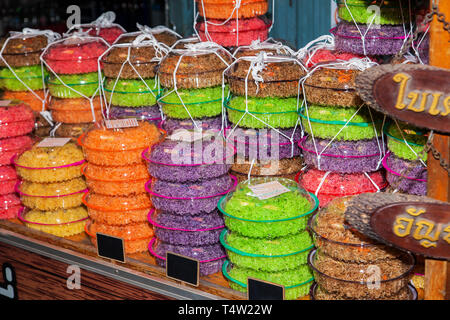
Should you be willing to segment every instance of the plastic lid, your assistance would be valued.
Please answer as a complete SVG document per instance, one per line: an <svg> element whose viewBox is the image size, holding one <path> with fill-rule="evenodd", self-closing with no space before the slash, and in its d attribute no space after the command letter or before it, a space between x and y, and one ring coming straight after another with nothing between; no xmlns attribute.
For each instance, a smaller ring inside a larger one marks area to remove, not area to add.
<svg viewBox="0 0 450 320"><path fill-rule="evenodd" d="M50 198L63 197L81 193L84 193L88 191L85 181L81 178L77 178L70 180L61 182L53 183L38 183L26 181L22 181L18 183L16 187L16 191L21 195L31 197Z"/></svg>
<svg viewBox="0 0 450 320"><path fill-rule="evenodd" d="M82 200L85 205L89 208L101 211L126 211L133 210L150 209L152 205L148 194L143 194L128 196L109 196L97 194L91 192L84 195Z"/></svg>
<svg viewBox="0 0 450 320"><path fill-rule="evenodd" d="M0 140L0 152L16 151L30 149L33 144L33 140L30 136L24 135L26 136L20 136L11 138L1 139Z"/></svg>
<svg viewBox="0 0 450 320"><path fill-rule="evenodd" d="M52 73L49 77L48 84L53 85L62 85L60 86L66 85L70 87L73 87L87 85L98 85L99 81L99 77L97 72L91 72L89 73L78 74L72 75L61 75L57 76L62 80L62 82Z"/></svg>
<svg viewBox="0 0 450 320"><path fill-rule="evenodd" d="M138 121L138 126L125 128L109 129L106 126L105 121L99 121L94 124L89 131L84 134L78 139L78 143L84 148L100 151L124 151L144 149L158 142L161 137L161 133L156 125L143 121Z"/></svg>
<svg viewBox="0 0 450 320"><path fill-rule="evenodd" d="M17 105L10 105L3 107L2 105L0 108L0 125L3 124L22 121L27 121L34 120L35 116L32 109L27 105L22 103Z"/></svg>
<svg viewBox="0 0 450 320"><path fill-rule="evenodd" d="M267 223L287 221L307 216L314 212L318 208L319 202L316 196L299 188L296 182L289 179L274 177L262 177L244 181L238 184L234 191L221 198L218 204L219 210L225 215L231 218L249 222ZM250 187L260 185L269 183L265 189L268 192L275 192L282 189L288 189L284 193L262 200L255 196Z"/></svg>
<svg viewBox="0 0 450 320"><path fill-rule="evenodd" d="M83 175L88 179L97 181L116 182L132 181L141 180L145 180L145 182L149 179L149 175L146 164L137 164L130 166L116 166L112 167L108 166L102 166L96 165L92 163L85 163L82 168Z"/></svg>
<svg viewBox="0 0 450 320"><path fill-rule="evenodd" d="M27 169L54 169L72 166L81 166L85 162L82 150L73 142L69 142L61 147L37 147L36 143L31 149L26 151L13 160L13 164L19 167Z"/></svg>
<svg viewBox="0 0 450 320"><path fill-rule="evenodd" d="M48 47L43 56L44 61L80 61L90 59L98 59L108 48L107 44L102 39L94 37L71 36L60 41L58 41Z"/></svg>
<svg viewBox="0 0 450 320"><path fill-rule="evenodd" d="M148 214L148 219L149 223L156 227L167 230L191 232L197 232L210 231L225 228L225 226L222 218L217 210L211 213L192 216L180 215L158 210L152 208Z"/></svg>
<svg viewBox="0 0 450 320"><path fill-rule="evenodd" d="M8 181L17 179L17 175L15 170L14 167L7 165L3 166L0 166L0 182Z"/></svg>
<svg viewBox="0 0 450 320"><path fill-rule="evenodd" d="M182 129L176 130L162 142L153 146L151 149L146 149L143 153L143 158L150 163L171 166L194 166L230 163L229 159L235 155L236 151L232 144L226 143L222 136L217 134L216 130L198 131ZM183 140L182 142L176 138L191 139L190 141Z"/></svg>
<svg viewBox="0 0 450 320"><path fill-rule="evenodd" d="M84 221L89 219L88 213L85 208L81 207L76 207L78 208L64 209L49 212L37 210L24 210L20 211L18 215L18 219L24 222L36 225L51 226L58 226L70 224Z"/></svg>
<svg viewBox="0 0 450 320"><path fill-rule="evenodd" d="M156 238L152 238L150 242L148 247L151 254L158 258L162 260L166 260L166 252L171 252L183 255L197 260L201 263L213 262L214 261L226 258L226 254L220 244L217 244L200 247L195 247L174 245L166 243L161 241Z"/></svg>

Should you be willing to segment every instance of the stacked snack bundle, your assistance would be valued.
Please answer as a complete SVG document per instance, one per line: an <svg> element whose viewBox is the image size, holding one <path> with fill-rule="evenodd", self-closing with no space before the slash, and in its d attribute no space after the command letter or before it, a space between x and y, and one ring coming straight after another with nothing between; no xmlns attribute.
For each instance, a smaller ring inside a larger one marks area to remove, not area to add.
<svg viewBox="0 0 450 320"><path fill-rule="evenodd" d="M233 52L233 56L237 59L243 56L255 56L259 54L259 52L263 51L267 53L267 55L295 56L295 52L288 46L278 41L276 41L271 38L264 41L257 40L253 40L250 45L242 46L237 47Z"/></svg>
<svg viewBox="0 0 450 320"><path fill-rule="evenodd" d="M87 33L92 36L96 37L100 37L105 40L109 44L113 44L117 39L121 35L127 31L124 28L118 24L114 23L116 16L115 12L109 11L102 14L95 20L90 23L86 24L75 24L68 30L67 34L72 32L74 30L79 30Z"/></svg>
<svg viewBox="0 0 450 320"><path fill-rule="evenodd" d="M236 160L232 167L232 171L238 176L240 181L245 180L251 176L284 176L292 179L302 166L299 149L297 143L301 137L301 132L299 126L299 119L297 113L302 103L300 97L300 79L305 73L305 69L297 59L291 57L267 55L266 51L260 51L257 56L243 56L237 59L224 73L224 78L228 81L231 93L224 102L228 119L232 126L225 129L227 140L234 143L237 149L237 155Z"/></svg>
<svg viewBox="0 0 450 320"><path fill-rule="evenodd" d="M93 244L96 245L96 232L123 238L125 253L128 254L145 251L150 240L153 235L153 231L147 221L147 214L152 206L150 199L145 189L145 185L150 177L145 164L141 157L143 151L160 140L160 133L156 125L143 121L130 121L124 123L125 127L119 127L107 119L96 123L90 130L79 137L78 142L82 147L87 163L82 169L89 191L82 199L83 203L88 207L89 216L91 220L86 227L86 231L90 237Z"/></svg>
<svg viewBox="0 0 450 320"><path fill-rule="evenodd" d="M49 90L51 97L49 108L51 110L53 119L56 123L51 134L61 137L78 137L82 131L87 129L91 123L102 118L102 106L100 97L99 74L99 68L98 59L109 46L102 38L89 36L84 33L75 33L67 37L54 42L44 50L41 59L44 63L50 72L48 83Z"/></svg>
<svg viewBox="0 0 450 320"><path fill-rule="evenodd" d="M159 124L161 120L161 114L160 109L157 103L157 97L159 93L158 81L156 77L156 68L158 64L168 51L167 47L157 42L152 35L146 34L141 34L135 38L132 42L112 45L99 59L103 66L103 71L106 79L102 82L102 90L105 94L106 117L112 119L130 118L131 117Z"/></svg>
<svg viewBox="0 0 450 320"><path fill-rule="evenodd" d="M196 0L198 8L198 13L194 13L196 21L195 28L196 33L202 41L210 41L215 42L225 47L236 47L244 45L250 45L253 40L266 40L273 22L269 21L264 15L268 12L268 0ZM202 17L202 21L197 21L198 16Z"/></svg>
<svg viewBox="0 0 450 320"><path fill-rule="evenodd" d="M9 37L2 40L2 48L0 52L0 87L3 91L3 98L5 99L22 101L27 104L38 114L35 134L39 136L47 136L51 129L52 121L50 114L47 111L48 93L45 86L45 82L48 72L43 68L39 57L47 45L60 37L60 35L49 30L39 30L26 28L19 32L11 32Z"/></svg>
<svg viewBox="0 0 450 320"><path fill-rule="evenodd" d="M295 299L307 295L314 277L307 263L307 257L313 246L312 240L306 229L308 217L318 208L318 201L315 196L299 188L295 181L285 178L265 177L255 178L239 183L235 190L229 193L220 200L218 207L224 215L226 228L222 231L220 241L226 250L229 261L225 262L222 269L224 275L229 281L231 288L239 291L246 292L247 277L255 278L285 286L285 299Z"/></svg>
<svg viewBox="0 0 450 320"><path fill-rule="evenodd" d="M113 44L129 43L136 39L139 35L145 34L153 36L157 41L169 47L175 44L178 40L182 38L179 34L172 30L164 26L158 26L151 28L145 25L140 25L138 22L136 25L139 31L126 33L121 34L116 40Z"/></svg>
<svg viewBox="0 0 450 320"><path fill-rule="evenodd" d="M387 143L388 151L383 160L383 165L387 172L387 180L394 189L403 193L418 195L427 195L427 152L418 158L418 155L423 151L428 138L428 133L422 130L407 124L394 120L393 122L385 126L384 131L387 137Z"/></svg>
<svg viewBox="0 0 450 320"><path fill-rule="evenodd" d="M158 76L162 87L164 87L158 100L165 118L161 125L163 129L170 133L179 128L190 129L222 129L222 94L228 90L227 86L222 87L222 73L229 66L233 59L230 53L220 46L211 42L194 42L187 43L181 42L183 49L172 49L169 53L161 62L158 69Z"/></svg>
<svg viewBox="0 0 450 320"><path fill-rule="evenodd" d="M412 36L414 21L412 20L415 15L414 11L416 6L411 0L396 0L392 1L378 0L374 1L370 0L336 0L338 5L338 13L341 20L337 27L331 30L335 37L337 51L346 52L368 56L389 56L394 55L400 51L405 44L408 38ZM426 38L427 32L412 43L413 54L420 62L428 60L426 52L429 45L429 39Z"/></svg>
<svg viewBox="0 0 450 320"><path fill-rule="evenodd" d="M334 199L311 218L307 225L314 239L314 244L318 248L311 252L307 260L313 271L316 283L311 287L311 298L317 300L417 300L417 293L414 287L409 284L411 273L416 261L412 255L378 243L368 238L354 230L346 223L344 214L353 196Z"/></svg>
<svg viewBox="0 0 450 320"><path fill-rule="evenodd" d="M14 163L18 174L22 180L16 186L16 190L20 195L21 202L28 208L19 214L19 219L24 222L27 227L62 237L71 236L83 232L88 216L86 208L82 204L82 197L87 191L85 182L82 177L81 168L84 162L84 158L81 149L68 139L53 141L45 139L15 158Z"/></svg>
<svg viewBox="0 0 450 320"><path fill-rule="evenodd" d="M198 260L200 264L200 275L209 275L219 271L224 261L225 253L219 242L219 236L224 227L223 220L217 209L217 204L221 196L227 193L236 183L235 177L228 175L234 153L234 148L226 143L218 131L200 131L180 129L176 131L163 142L144 152L143 157L148 161L148 170L153 178L148 182L147 189L151 195L156 211L149 213L148 220L154 227L156 237L149 243L149 250L156 258L157 263L164 267L167 251L183 255Z"/></svg>
<svg viewBox="0 0 450 320"><path fill-rule="evenodd" d="M1 101L0 112L0 219L12 219L17 217L22 208L19 197L15 193L15 186L18 181L18 177L12 164L12 158L23 152L31 147L33 143L32 139L29 135L33 130L35 118L32 109L25 104L13 105L8 101Z"/></svg>
<svg viewBox="0 0 450 320"><path fill-rule="evenodd" d="M363 70L377 64L369 59L345 53L338 53L331 49L319 49L311 47L313 53L303 57L309 70L308 74L302 81L305 103L300 113L304 130L307 134L300 142L299 146L303 151L304 160L309 169L299 174L296 180L307 190L314 193L318 196L321 208L334 198L368 192L378 192L387 185L381 163L385 150L384 141L381 130L383 119L374 111L364 104L355 91L355 77Z"/></svg>

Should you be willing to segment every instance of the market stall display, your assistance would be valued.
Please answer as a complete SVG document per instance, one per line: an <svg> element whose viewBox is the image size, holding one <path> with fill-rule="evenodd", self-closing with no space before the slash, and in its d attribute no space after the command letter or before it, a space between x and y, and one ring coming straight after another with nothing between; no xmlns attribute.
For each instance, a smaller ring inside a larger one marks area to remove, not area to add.
<svg viewBox="0 0 450 320"><path fill-rule="evenodd" d="M221 234L220 241L226 250L228 259L222 270L233 289L246 292L245 287L235 285L246 281L246 276L257 275L258 279L265 280L271 279L278 284L285 285L286 289L302 285L302 290L292 290L293 294L286 294L287 299L297 299L304 291L308 291L313 278L311 272L307 266L307 256L312 247L312 240L306 229L306 223L309 217L318 208L318 200L314 195L298 188L296 182L288 179L269 177L255 178L239 183L236 188L221 199L218 205L219 210L223 213L226 227ZM276 275L284 274L283 278ZM240 282L236 282L236 276Z"/></svg>

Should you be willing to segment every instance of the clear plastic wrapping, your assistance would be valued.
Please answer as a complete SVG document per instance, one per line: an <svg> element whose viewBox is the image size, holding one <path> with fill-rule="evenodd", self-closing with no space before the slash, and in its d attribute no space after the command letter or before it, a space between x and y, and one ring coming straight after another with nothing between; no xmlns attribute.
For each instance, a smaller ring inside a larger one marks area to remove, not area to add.
<svg viewBox="0 0 450 320"><path fill-rule="evenodd" d="M102 116L100 97L95 97L92 101L92 106L90 101L83 98L61 99L56 98L52 98L48 108L52 111L52 117L54 121L64 123L70 123L74 124L83 123L93 122L94 120L92 110L91 108L93 108L96 121L101 120Z"/></svg>
<svg viewBox="0 0 450 320"><path fill-rule="evenodd" d="M218 0L196 0L198 7L198 11L200 15L208 18L209 19L221 19L225 20L230 18L232 19L251 18L257 16L263 15L267 12L268 8L268 0L242 0L238 9L235 9L236 5L236 1Z"/></svg>
<svg viewBox="0 0 450 320"><path fill-rule="evenodd" d="M4 165L6 166L0 166L0 195L4 195L14 193L15 191L15 186L17 182L17 175L13 167L8 165Z"/></svg>
<svg viewBox="0 0 450 320"><path fill-rule="evenodd" d="M0 196L0 220L3 219L12 219L17 218L19 213L23 210L24 207L22 206L19 198L16 194L12 193L11 194L1 195Z"/></svg>
<svg viewBox="0 0 450 320"><path fill-rule="evenodd" d="M138 107L155 105L157 96L159 91L154 78L144 79L145 83L141 80L131 79L119 80L108 78L104 85L104 91L108 104L125 107Z"/></svg>
<svg viewBox="0 0 450 320"><path fill-rule="evenodd" d="M308 216L316 210L318 206L318 201L315 196L298 187L296 181L279 178L267 177L262 177L239 183L234 191L230 192L225 196L221 198L217 208L224 214L225 225L231 232L235 232L243 236L254 238L274 239L274 238L296 234L305 230ZM289 191L274 197L262 200L252 195L250 186L254 186L264 183L274 183L279 183L285 188L289 189Z"/></svg>
<svg viewBox="0 0 450 320"><path fill-rule="evenodd" d="M0 166L8 165L12 163L11 159L15 156L22 153L33 146L33 140L31 137L24 135L26 136L21 136L10 138L4 139L0 139Z"/></svg>
<svg viewBox="0 0 450 320"><path fill-rule="evenodd" d="M13 72L8 68L0 68L0 89L8 91L27 91L29 87L32 91L42 90L44 86L44 80L47 75L47 72L44 68L44 73L40 65L30 66L12 68ZM24 81L25 85L21 83Z"/></svg>
<svg viewBox="0 0 450 320"><path fill-rule="evenodd" d="M419 152L422 152L428 139L428 134L427 132L402 122L397 122L385 125L383 130L387 137L387 146L390 152L394 155L405 160L412 161L417 160ZM420 158L425 164L428 157L428 153L424 153Z"/></svg>
<svg viewBox="0 0 450 320"><path fill-rule="evenodd" d="M89 130L90 127L95 124L91 123L77 123L73 124L69 123L62 123L56 128L55 132L55 136L58 137L69 137L74 139L75 140L79 137L85 132Z"/></svg>
<svg viewBox="0 0 450 320"><path fill-rule="evenodd" d="M97 72L90 72L90 73L59 75L59 79L53 74L50 75L48 82L48 86L50 94L54 97L67 99L68 98L82 98L82 95L89 97L99 94L99 80ZM72 91L74 90L78 92Z"/></svg>
<svg viewBox="0 0 450 320"><path fill-rule="evenodd" d="M2 56L11 67L18 67L38 65L40 64L40 56L43 50L48 45L48 38L44 35L21 34L22 36L12 34L3 50ZM0 47L4 46L7 40L5 37L0 43ZM0 60L0 66L5 66L3 60Z"/></svg>
<svg viewBox="0 0 450 320"><path fill-rule="evenodd" d="M288 175L296 173L303 168L303 162L300 156L289 158L282 159L278 160L270 159L262 161L247 160L244 158L237 156L234 164L232 165L231 170L238 173L248 175L249 171L251 176L273 176Z"/></svg>
<svg viewBox="0 0 450 320"><path fill-rule="evenodd" d="M16 105L11 105L4 107L0 107L0 138L10 138L25 135L31 132L34 128L35 116L32 110L28 105L22 104Z"/></svg>
<svg viewBox="0 0 450 320"><path fill-rule="evenodd" d="M26 91L10 91L8 90L3 92L2 98L6 100L16 100L21 101L29 106L33 111L40 112L47 109L48 102L45 96L44 90L35 90L34 92Z"/></svg>

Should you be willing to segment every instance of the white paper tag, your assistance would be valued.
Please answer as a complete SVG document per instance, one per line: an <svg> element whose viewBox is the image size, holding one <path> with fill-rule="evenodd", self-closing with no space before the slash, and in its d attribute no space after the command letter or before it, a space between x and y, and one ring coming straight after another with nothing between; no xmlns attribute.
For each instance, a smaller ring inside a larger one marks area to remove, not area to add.
<svg viewBox="0 0 450 320"><path fill-rule="evenodd" d="M0 100L0 107L5 107L10 105L11 101L12 100Z"/></svg>
<svg viewBox="0 0 450 320"><path fill-rule="evenodd" d="M105 120L105 124L108 129L131 128L129 127L138 127L139 125L136 118L125 118L125 119Z"/></svg>
<svg viewBox="0 0 450 320"><path fill-rule="evenodd" d="M71 138L45 138L36 146L39 147L61 147L71 140Z"/></svg>
<svg viewBox="0 0 450 320"><path fill-rule="evenodd" d="M250 186L249 187L253 193L252 197L253 195L261 200L269 199L287 192L290 192L291 190L281 184L280 182L276 181L272 181L270 182L264 183L256 185Z"/></svg>

